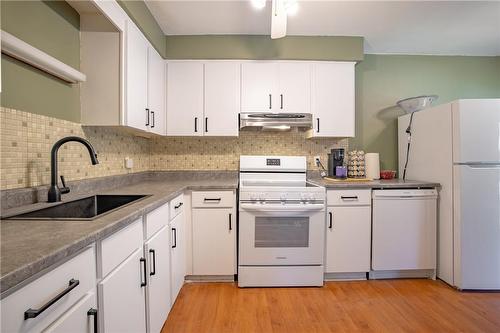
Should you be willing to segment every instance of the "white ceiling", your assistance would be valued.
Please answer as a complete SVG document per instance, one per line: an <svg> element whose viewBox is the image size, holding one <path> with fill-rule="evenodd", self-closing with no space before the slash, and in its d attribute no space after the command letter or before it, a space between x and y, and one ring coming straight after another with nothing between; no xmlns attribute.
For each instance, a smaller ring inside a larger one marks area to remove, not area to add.
<svg viewBox="0 0 500 333"><path fill-rule="evenodd" d="M346 1L304 1L299 1L299 12L288 20L287 35L352 36L365 36L365 53L388 54L488 55L500 55L500 1ZM263 35L270 35L270 1L264 10L259 11L253 8L250 1L232 1L146 0L147 5L166 35L244 34Z"/></svg>

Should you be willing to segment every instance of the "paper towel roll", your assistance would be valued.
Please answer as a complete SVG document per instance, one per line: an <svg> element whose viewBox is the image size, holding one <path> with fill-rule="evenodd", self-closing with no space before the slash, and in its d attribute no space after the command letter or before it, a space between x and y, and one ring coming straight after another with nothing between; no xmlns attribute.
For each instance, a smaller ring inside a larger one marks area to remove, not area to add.
<svg viewBox="0 0 500 333"><path fill-rule="evenodd" d="M365 156L365 162L366 178L375 179L380 179L380 170L379 153L366 153Z"/></svg>

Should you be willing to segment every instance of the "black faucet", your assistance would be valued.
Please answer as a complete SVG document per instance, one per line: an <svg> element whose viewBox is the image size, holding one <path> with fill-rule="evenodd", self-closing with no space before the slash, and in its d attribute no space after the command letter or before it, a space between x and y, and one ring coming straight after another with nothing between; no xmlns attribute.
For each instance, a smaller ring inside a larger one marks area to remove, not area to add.
<svg viewBox="0 0 500 333"><path fill-rule="evenodd" d="M74 136L70 136L61 139L54 144L51 151L51 184L48 193L48 202L57 202L61 201L61 193L67 193L71 190L66 186L63 175L61 179L64 188L59 189L57 182L57 156L59 148L65 143L70 141L79 142L83 144L88 150L91 159L92 165L98 164L97 155L93 147L90 142L82 138Z"/></svg>

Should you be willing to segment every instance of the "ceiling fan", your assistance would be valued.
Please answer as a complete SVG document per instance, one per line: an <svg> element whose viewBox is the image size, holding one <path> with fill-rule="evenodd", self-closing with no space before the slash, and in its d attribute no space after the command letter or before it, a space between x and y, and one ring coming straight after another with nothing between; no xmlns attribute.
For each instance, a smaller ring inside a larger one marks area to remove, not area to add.
<svg viewBox="0 0 500 333"><path fill-rule="evenodd" d="M286 36L287 20L287 15L293 15L297 12L298 8L298 0L272 0L271 23L271 39L277 39ZM258 9L263 9L266 5L267 0L252 0L253 5Z"/></svg>

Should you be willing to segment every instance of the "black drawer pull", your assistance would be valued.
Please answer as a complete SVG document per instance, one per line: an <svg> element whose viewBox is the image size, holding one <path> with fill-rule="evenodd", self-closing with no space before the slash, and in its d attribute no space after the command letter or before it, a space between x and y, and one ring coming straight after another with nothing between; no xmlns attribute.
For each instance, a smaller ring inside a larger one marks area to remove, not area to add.
<svg viewBox="0 0 500 333"><path fill-rule="evenodd" d="M155 127L155 115L154 111L151 111L152 121L152 123L150 127L153 128Z"/></svg>
<svg viewBox="0 0 500 333"><path fill-rule="evenodd" d="M344 200L358 200L358 196L341 196L341 199Z"/></svg>
<svg viewBox="0 0 500 333"><path fill-rule="evenodd" d="M229 213L229 229L231 232L232 228L232 215L233 214Z"/></svg>
<svg viewBox="0 0 500 333"><path fill-rule="evenodd" d="M143 287L145 287L147 284L147 276L146 259L144 258L140 258L140 262L143 264L141 265L144 273L144 283L142 280L142 273L141 276L141 282L140 286Z"/></svg>
<svg viewBox="0 0 500 333"><path fill-rule="evenodd" d="M194 132L198 132L197 125L198 119L196 116L194 119Z"/></svg>
<svg viewBox="0 0 500 333"><path fill-rule="evenodd" d="M144 125L149 126L150 126L150 112L149 108L144 109L146 110L146 124Z"/></svg>
<svg viewBox="0 0 500 333"><path fill-rule="evenodd" d="M94 309L92 308L88 310L87 315L88 316L92 316L93 318L93 333L97 333L98 331L98 313L97 309Z"/></svg>
<svg viewBox="0 0 500 333"><path fill-rule="evenodd" d="M180 208L183 204L183 202L178 203L180 204L174 206L174 209L176 209Z"/></svg>
<svg viewBox="0 0 500 333"><path fill-rule="evenodd" d="M150 276L152 276L156 274L156 254L154 249L150 249L149 252L150 253L152 254L152 265L153 267L151 273L150 271Z"/></svg>
<svg viewBox="0 0 500 333"><path fill-rule="evenodd" d="M221 200L221 198L204 198L204 201L209 202L220 202Z"/></svg>
<svg viewBox="0 0 500 333"><path fill-rule="evenodd" d="M208 117L205 117L205 132L208 132Z"/></svg>
<svg viewBox="0 0 500 333"><path fill-rule="evenodd" d="M317 133L321 132L320 131L320 118L317 118Z"/></svg>
<svg viewBox="0 0 500 333"><path fill-rule="evenodd" d="M67 294L72 290L79 285L79 280L71 279L69 282L69 286L64 290L38 309L29 309L24 312L24 319L26 320L31 318L35 318L42 313L59 300Z"/></svg>
<svg viewBox="0 0 500 333"><path fill-rule="evenodd" d="M177 246L176 235L177 237L176 228L172 228L173 233L174 237L174 241L172 247L172 248L176 248Z"/></svg>
<svg viewBox="0 0 500 333"><path fill-rule="evenodd" d="M327 228L332 229L333 225L333 213L331 212L327 213L329 214L329 227Z"/></svg>

